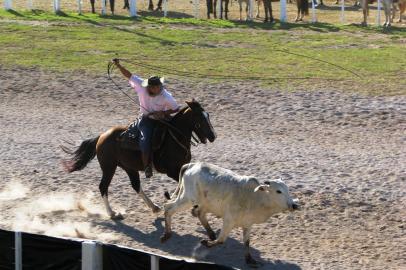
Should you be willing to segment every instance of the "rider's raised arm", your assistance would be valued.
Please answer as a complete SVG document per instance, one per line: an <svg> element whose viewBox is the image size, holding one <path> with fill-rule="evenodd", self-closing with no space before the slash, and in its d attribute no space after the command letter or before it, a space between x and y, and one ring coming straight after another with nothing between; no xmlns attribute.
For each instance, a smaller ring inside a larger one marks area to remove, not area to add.
<svg viewBox="0 0 406 270"><path fill-rule="evenodd" d="M115 63L115 64L120 71L123 75L125 77L128 79L130 79L132 75L131 72L130 72L120 64L118 60L117 60L113 62Z"/></svg>

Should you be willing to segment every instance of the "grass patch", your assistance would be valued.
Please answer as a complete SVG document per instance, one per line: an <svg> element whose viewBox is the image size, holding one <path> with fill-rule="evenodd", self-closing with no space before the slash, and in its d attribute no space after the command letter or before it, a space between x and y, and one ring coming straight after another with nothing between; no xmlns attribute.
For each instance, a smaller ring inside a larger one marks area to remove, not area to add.
<svg viewBox="0 0 406 270"><path fill-rule="evenodd" d="M214 80L253 79L262 78L265 85L273 85L278 81L278 87L311 89L316 88L340 88L373 94L406 94L404 87L405 46L406 32L396 29L389 33L382 33L374 28L360 29L356 26L336 26L323 24L301 25L293 26L276 24L272 26L276 31L265 31L255 23L245 24L237 22L216 20L208 21L189 18L181 19L172 19L149 17L137 19L121 16L110 16L66 14L57 15L41 11L11 12L0 11L0 48L0 64L7 66L34 66L49 70L62 71L83 70L96 74L106 73L107 60L117 56L132 59L131 69L135 72L145 75L157 73L168 77L182 75L198 80L212 76ZM339 65L346 69L357 72L362 78L358 78L349 72L333 65ZM50 25L38 23L33 25L32 21L41 22L58 22ZM191 27L175 27L179 24L197 26Z"/></svg>

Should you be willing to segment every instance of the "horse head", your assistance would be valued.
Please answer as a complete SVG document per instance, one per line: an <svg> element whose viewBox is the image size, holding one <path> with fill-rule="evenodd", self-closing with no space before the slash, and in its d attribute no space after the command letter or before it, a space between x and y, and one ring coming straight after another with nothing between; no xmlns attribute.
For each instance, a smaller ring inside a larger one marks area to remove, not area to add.
<svg viewBox="0 0 406 270"><path fill-rule="evenodd" d="M216 134L210 120L209 113L205 111L203 107L196 100L192 99L192 101L187 101L186 103L190 109L192 117L192 130L198 137L201 142L206 144L208 139L211 143L212 142L216 139Z"/></svg>

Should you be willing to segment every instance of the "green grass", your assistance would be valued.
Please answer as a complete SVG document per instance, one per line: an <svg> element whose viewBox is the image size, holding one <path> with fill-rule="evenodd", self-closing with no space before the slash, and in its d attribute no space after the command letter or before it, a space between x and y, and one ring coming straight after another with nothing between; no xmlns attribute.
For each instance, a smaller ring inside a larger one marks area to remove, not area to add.
<svg viewBox="0 0 406 270"><path fill-rule="evenodd" d="M384 33L379 28L370 28L362 29L356 26L339 26L324 24L276 24L269 26L257 23L246 24L220 20L170 19L150 17L135 19L119 16L109 16L64 14L60 16L40 11L19 13L0 11L0 64L6 66L33 66L48 70L63 71L72 71L79 70L94 74L102 74L106 72L107 61L114 57L133 59L137 64L131 64L131 69L144 75L157 73L170 77L180 73L194 77L213 75L216 80L229 80L235 77L246 79L264 78L267 84L273 84L288 89L299 87L304 89L337 88L374 94L406 94L405 83L405 47L406 32L402 29L397 29ZM358 73L363 78L358 78L349 72L318 60L317 59L338 65ZM33 21L56 23L48 25L42 23L32 24Z"/></svg>

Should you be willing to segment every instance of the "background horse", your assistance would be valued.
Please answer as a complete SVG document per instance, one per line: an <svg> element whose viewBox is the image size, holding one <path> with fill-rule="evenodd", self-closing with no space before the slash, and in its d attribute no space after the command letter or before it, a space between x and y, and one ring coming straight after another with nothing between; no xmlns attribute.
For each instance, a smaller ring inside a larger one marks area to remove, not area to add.
<svg viewBox="0 0 406 270"><path fill-rule="evenodd" d="M109 0L110 5L110 9L113 16L114 14L115 4L115 0ZM91 7L92 9L92 13L95 13L95 0L90 0ZM103 0L101 1L105 1L105 5L107 6L107 0Z"/></svg>
<svg viewBox="0 0 406 270"><path fill-rule="evenodd" d="M62 146L62 149L73 156L70 160L63 162L66 171L71 172L77 171L82 169L97 155L98 160L102 171L102 177L99 187L101 195L104 201L107 212L112 219L122 219L122 214L116 214L111 208L108 199L108 188L115 173L117 167L122 168L129 176L133 189L141 196L144 201L153 212L159 212L160 208L151 201L142 190L139 173L144 168L141 156L141 152L122 148L118 139L121 133L126 130L126 127L114 127L97 137L83 141L77 150L73 152ZM191 159L190 144L193 131L202 143L211 142L215 140L216 136L209 118L209 114L203 109L199 103L193 100L192 102L187 102L187 106L181 109L172 119L170 123L174 128L169 127L161 145L158 150L153 151L153 163L155 168L158 172L163 173L178 182L180 170L184 164L189 163Z"/></svg>
<svg viewBox="0 0 406 270"><path fill-rule="evenodd" d="M220 19L223 19L223 11L224 13L224 18L227 19L228 19L228 14L229 10L228 8L230 0L206 0L207 12L207 18L210 19L210 13L212 13L215 19L216 17L217 19L217 1L220 1ZM159 0L161 1L163 0ZM224 6L223 4L224 2Z"/></svg>

